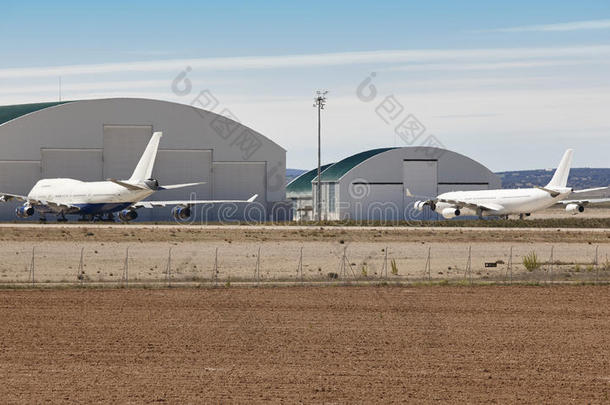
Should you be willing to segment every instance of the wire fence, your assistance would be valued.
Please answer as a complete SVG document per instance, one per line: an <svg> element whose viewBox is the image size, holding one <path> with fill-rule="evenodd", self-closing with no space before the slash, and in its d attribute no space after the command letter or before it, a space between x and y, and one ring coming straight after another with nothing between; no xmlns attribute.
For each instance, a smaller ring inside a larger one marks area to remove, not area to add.
<svg viewBox="0 0 610 405"><path fill-rule="evenodd" d="M610 282L610 263L608 259L608 245L575 249L571 244L551 245L533 248L527 244L497 246L491 253L489 247L477 252L476 246L462 244L458 246L429 245L423 246L395 244L391 245L341 245L326 249L305 244L286 246L271 244L254 244L232 247L183 247L177 244L136 245L110 244L102 247L75 246L69 251L52 246L34 246L29 249L19 246L12 255L6 249L2 251L3 260L0 266L0 285L4 287L16 286L73 285L83 286L108 285L129 287L138 285L165 286L187 284L226 285L233 283L252 283L258 285L267 283L364 282L389 282L410 283L433 282L456 282L472 284L476 282L525 282L548 283L583 282Z"/></svg>

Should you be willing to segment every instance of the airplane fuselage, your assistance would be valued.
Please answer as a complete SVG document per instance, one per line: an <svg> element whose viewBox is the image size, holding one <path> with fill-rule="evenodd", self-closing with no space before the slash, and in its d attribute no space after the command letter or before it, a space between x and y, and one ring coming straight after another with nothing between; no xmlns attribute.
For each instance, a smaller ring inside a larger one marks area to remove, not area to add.
<svg viewBox="0 0 610 405"><path fill-rule="evenodd" d="M548 208L567 197L571 193L571 189L567 189L554 197L549 192L536 188L527 188L523 189L507 189L491 190L469 191L459 191L444 193L438 196L439 199L456 200L478 205L484 205L489 204L501 206L503 208L496 210L483 210L479 212L466 207L460 208L462 215L510 215L530 213ZM439 201L436 205L436 212L441 213L443 209L456 207L454 204Z"/></svg>
<svg viewBox="0 0 610 405"><path fill-rule="evenodd" d="M64 204L73 208L59 208L53 205L33 205L37 211L43 213L62 212L66 214L97 214L121 211L134 203L142 200L154 193L154 190L130 190L122 186L109 181L91 182L85 182L73 179L60 178L58 179L44 179L37 182L28 195L28 199L42 201L51 201L56 204Z"/></svg>

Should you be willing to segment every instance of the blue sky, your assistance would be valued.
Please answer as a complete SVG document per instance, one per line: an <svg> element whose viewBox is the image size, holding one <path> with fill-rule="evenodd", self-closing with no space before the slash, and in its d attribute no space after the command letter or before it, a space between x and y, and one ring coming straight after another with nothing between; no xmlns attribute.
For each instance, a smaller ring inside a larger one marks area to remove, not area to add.
<svg viewBox="0 0 610 405"><path fill-rule="evenodd" d="M315 112L310 103L315 89L324 88L330 91L324 118L324 161L332 161L368 148L406 144L394 131L402 117L413 116L427 129L417 140L406 141L416 146L432 138L448 148L469 155L495 170L553 167L566 147L576 148L575 165L609 168L610 120L607 113L610 100L610 3L603 1L516 1L503 3L483 1L386 2L203 2L107 1L96 4L84 2L20 2L4 1L0 30L0 105L57 100L60 75L63 100L119 96L156 98L190 104L200 91L207 90L220 102L215 112L226 111L288 149L288 166L306 168L315 166ZM359 85L373 72L377 98L365 102L357 94ZM172 90L172 84L183 70L192 86L187 95ZM396 120L389 119L388 105L402 106Z"/></svg>

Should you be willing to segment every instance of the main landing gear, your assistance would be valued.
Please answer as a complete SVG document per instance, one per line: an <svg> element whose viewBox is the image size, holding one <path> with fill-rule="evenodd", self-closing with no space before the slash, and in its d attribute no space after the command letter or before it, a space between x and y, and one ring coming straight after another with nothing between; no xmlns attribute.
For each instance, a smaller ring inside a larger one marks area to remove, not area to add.
<svg viewBox="0 0 610 405"><path fill-rule="evenodd" d="M109 213L105 216L107 217L104 217L104 214L99 214L95 216L94 215L93 222L115 222L115 218L113 213Z"/></svg>
<svg viewBox="0 0 610 405"><path fill-rule="evenodd" d="M97 215L89 214L84 214L79 218L79 222L115 222L115 217L113 213L108 213L104 218L104 214L95 214Z"/></svg>
<svg viewBox="0 0 610 405"><path fill-rule="evenodd" d="M63 212L59 213L61 214L58 214L57 222L66 222L68 221Z"/></svg>

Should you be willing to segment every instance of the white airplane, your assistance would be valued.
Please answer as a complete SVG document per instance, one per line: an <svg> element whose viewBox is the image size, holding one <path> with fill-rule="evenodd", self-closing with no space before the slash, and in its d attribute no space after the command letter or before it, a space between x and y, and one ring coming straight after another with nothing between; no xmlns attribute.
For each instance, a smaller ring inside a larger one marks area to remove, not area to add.
<svg viewBox="0 0 610 405"><path fill-rule="evenodd" d="M557 203L562 203L566 205L566 211L574 214L584 211L584 206L590 203L608 202L610 199L598 199L566 200L570 195L606 189L608 187L602 187L576 191L566 186L573 154L573 149L568 149L564 154L562 159L551 180L546 186L522 189L511 189L468 191L458 191L443 193L435 198L424 201L418 201L414 202L414 208L421 211L427 206L441 215L445 218L452 218L462 215L477 215L480 219L484 216L500 216L508 218L509 215L518 215L522 218L534 212L548 208ZM407 189L407 197L412 195Z"/></svg>
<svg viewBox="0 0 610 405"><path fill-rule="evenodd" d="M187 220L191 215L191 209L193 205L200 204L253 202L257 198L257 194L246 200L210 200L142 201L157 191L181 188L204 184L205 182L159 186L159 182L151 177L162 132L155 132L151 138L131 177L127 180L108 179L107 181L87 182L67 178L43 179L37 182L27 196L12 194L0 193L0 201L6 202L15 199L25 203L16 209L16 215L20 218L31 217L37 211L41 216L41 220L46 220L46 214L56 214L59 221L66 221L65 214L77 214L88 220L101 219L106 215L108 220L114 220L114 213L119 212L118 216L124 223L138 218L137 209L142 208L164 207L174 205L172 214L176 220Z"/></svg>

